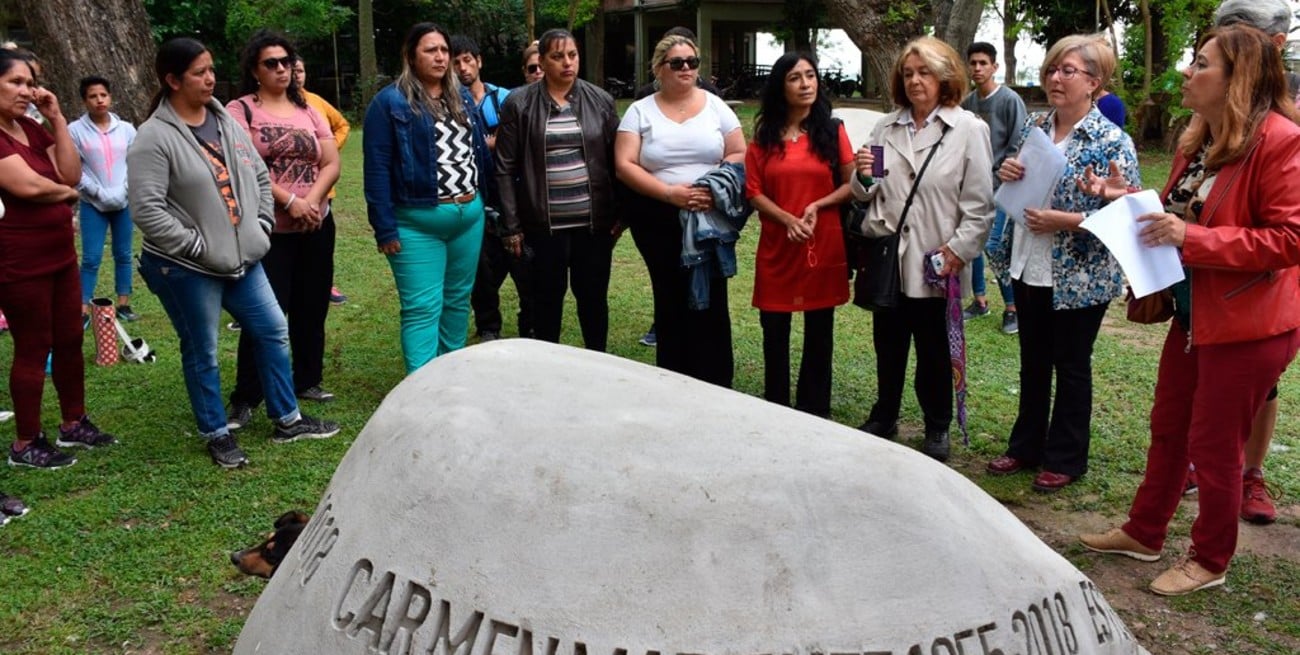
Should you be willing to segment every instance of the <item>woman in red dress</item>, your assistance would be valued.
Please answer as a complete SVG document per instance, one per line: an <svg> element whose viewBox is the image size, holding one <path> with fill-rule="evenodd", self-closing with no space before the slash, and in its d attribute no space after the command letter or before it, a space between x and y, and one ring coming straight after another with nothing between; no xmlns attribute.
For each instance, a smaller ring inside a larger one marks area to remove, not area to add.
<svg viewBox="0 0 1300 655"><path fill-rule="evenodd" d="M757 250L753 305L760 310L764 358L764 397L771 402L790 405L790 332L793 312L803 312L805 322L803 352L794 408L823 417L830 416L830 401L834 308L849 300L847 268L838 206L849 199L848 183L854 167L852 148L842 124L832 118L829 96L821 91L815 61L807 54L789 52L776 61L765 86L756 123L755 136L746 153L746 194L761 217L761 233Z"/></svg>

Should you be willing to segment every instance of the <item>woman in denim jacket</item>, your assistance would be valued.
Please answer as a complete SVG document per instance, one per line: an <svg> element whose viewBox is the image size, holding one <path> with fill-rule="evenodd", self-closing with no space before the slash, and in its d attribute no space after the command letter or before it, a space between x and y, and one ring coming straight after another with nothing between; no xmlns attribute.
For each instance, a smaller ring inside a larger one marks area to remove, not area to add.
<svg viewBox="0 0 1300 655"><path fill-rule="evenodd" d="M1048 208L1029 209L1017 220L1012 236L991 253L1000 270L1009 270L1020 315L1020 404L1006 453L987 464L987 472L998 476L1042 466L1032 485L1037 492L1052 493L1070 484L1087 472L1092 398L1091 352L1109 302L1123 294L1122 269L1098 238L1079 227L1086 215L1099 209L1105 201L1085 193L1078 183L1088 170L1105 171L1115 166L1128 181L1141 185L1135 150L1131 138L1101 114L1094 102L1115 69L1115 55L1102 37L1077 35L1060 39L1047 54L1041 81L1053 110L1030 116L1021 132L1043 129L1067 158L1067 166ZM1022 179L1025 168L1016 157L1007 157L998 173L1004 183ZM1055 400L1050 396L1055 371Z"/></svg>
<svg viewBox="0 0 1300 655"><path fill-rule="evenodd" d="M403 69L397 81L378 92L366 111L363 136L364 162L364 192L379 251L386 255L393 272L401 306L401 342L408 375L433 358L465 346L471 296L483 233L485 193L492 183L483 126L473 110L473 100L452 73L448 32L434 23L418 23L408 32L402 50Z"/></svg>

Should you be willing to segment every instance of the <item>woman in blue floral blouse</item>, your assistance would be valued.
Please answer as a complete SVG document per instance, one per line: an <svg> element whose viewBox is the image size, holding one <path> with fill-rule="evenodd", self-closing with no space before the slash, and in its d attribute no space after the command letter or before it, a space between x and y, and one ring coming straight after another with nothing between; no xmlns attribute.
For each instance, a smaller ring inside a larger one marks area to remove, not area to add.
<svg viewBox="0 0 1300 655"><path fill-rule="evenodd" d="M993 257L1010 273L1020 315L1020 404L1006 453L987 464L989 474L1004 475L1041 466L1032 486L1036 491L1052 493L1070 484L1087 472L1092 400L1091 354L1108 303L1123 293L1122 273L1118 264L1099 239L1079 227L1086 215L1099 209L1106 201L1084 193L1078 182L1087 170L1108 171L1113 163L1126 180L1141 185L1135 148L1129 136L1103 116L1094 104L1116 67L1115 53L1101 36L1074 35L1061 39L1048 52L1040 80L1053 109L1029 116L1022 132L1041 128L1067 158L1067 166L1048 208L1028 209ZM997 174L1005 183L1023 178L1025 168L1016 157L1007 157ZM1055 373L1055 398L1050 396Z"/></svg>

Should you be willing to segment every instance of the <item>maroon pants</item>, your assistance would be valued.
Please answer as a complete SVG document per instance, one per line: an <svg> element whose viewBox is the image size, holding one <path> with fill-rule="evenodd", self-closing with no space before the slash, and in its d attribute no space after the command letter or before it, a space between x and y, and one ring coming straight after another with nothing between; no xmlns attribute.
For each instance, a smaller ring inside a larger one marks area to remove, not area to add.
<svg viewBox="0 0 1300 655"><path fill-rule="evenodd" d="M1246 342L1188 347L1187 332L1175 321L1166 339L1160 362L1150 423L1152 432L1145 477L1138 489L1123 531L1147 547L1159 550L1164 546L1168 524L1179 504L1190 463L1195 466L1198 486L1198 514L1193 524L1191 558L1210 572L1225 572L1235 551L1242 490L1243 449L1255 414L1300 347L1300 329L1272 337Z"/></svg>
<svg viewBox="0 0 1300 655"><path fill-rule="evenodd" d="M52 377L58 395L63 422L75 421L84 415L84 381L83 332L81 322L81 289L79 268L75 261L53 274L0 284L0 306L8 320L13 341L14 355L9 381L19 440L34 439L41 431L41 410L47 356L52 353Z"/></svg>

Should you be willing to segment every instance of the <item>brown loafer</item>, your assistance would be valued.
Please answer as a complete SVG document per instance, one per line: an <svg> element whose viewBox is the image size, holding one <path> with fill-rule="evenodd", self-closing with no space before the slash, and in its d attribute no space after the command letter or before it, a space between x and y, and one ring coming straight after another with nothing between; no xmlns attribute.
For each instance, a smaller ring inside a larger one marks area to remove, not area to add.
<svg viewBox="0 0 1300 655"><path fill-rule="evenodd" d="M1002 455L989 462L986 466L986 472L992 475L1008 475L1016 473L1032 467L1023 461L1008 455Z"/></svg>
<svg viewBox="0 0 1300 655"><path fill-rule="evenodd" d="M1064 474L1046 471L1042 471L1035 478L1032 483L1032 488L1036 491L1042 493L1054 493L1073 483L1078 478Z"/></svg>

